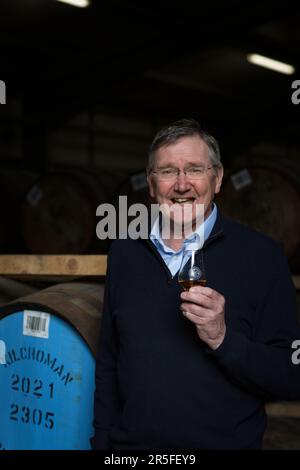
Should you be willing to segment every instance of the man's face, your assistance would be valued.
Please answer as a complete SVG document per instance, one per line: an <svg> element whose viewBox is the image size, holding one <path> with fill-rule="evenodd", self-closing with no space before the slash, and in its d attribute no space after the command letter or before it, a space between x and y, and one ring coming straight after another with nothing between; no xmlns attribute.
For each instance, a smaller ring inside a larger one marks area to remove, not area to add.
<svg viewBox="0 0 300 470"><path fill-rule="evenodd" d="M150 195L155 198L158 204L167 204L176 208L175 212L171 212L170 218L176 223L178 220L178 213L181 213L181 220L185 223L195 222L196 218L196 204L204 204L204 219L208 216L211 211L213 198L220 190L223 174L223 169L214 167L206 171L200 179L191 179L183 173L183 170L193 167L210 167L212 166L209 156L209 151L207 145L198 135L183 137L174 143L160 148L155 154L154 171L166 168L175 168L182 171L175 179L167 181L161 179L158 174L152 173L148 176L148 180Z"/></svg>

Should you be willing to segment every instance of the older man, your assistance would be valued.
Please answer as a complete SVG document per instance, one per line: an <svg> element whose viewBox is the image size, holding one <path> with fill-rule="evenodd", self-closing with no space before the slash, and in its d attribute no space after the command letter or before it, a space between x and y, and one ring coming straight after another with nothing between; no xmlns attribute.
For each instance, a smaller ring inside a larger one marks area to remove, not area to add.
<svg viewBox="0 0 300 470"><path fill-rule="evenodd" d="M96 373L94 449L235 449L260 448L266 423L264 404L266 399L296 399L300 397L300 369L292 361L291 343L300 337L296 316L295 294L286 261L278 244L270 239L223 217L213 202L214 195L220 191L223 173L217 141L192 120L182 120L162 129L155 137L149 151L148 180L150 193L158 202L178 210L170 210L171 228L169 236L164 238L160 218L155 221L147 240L120 240L113 243L109 256L100 346ZM208 285L193 287L187 292L182 292L177 280L177 273L186 248L199 232L205 235L200 251L205 263ZM183 214L182 223L190 227L180 239L174 235L178 212ZM204 207L204 223L200 226L197 217L197 205Z"/></svg>

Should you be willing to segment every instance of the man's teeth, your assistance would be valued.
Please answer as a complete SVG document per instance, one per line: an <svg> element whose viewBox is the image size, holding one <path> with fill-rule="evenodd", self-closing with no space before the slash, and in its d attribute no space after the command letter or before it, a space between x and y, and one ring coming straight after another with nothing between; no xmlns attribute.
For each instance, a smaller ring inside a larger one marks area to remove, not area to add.
<svg viewBox="0 0 300 470"><path fill-rule="evenodd" d="M181 204L186 203L192 203L194 202L194 198L175 198L173 199L174 203L179 203Z"/></svg>

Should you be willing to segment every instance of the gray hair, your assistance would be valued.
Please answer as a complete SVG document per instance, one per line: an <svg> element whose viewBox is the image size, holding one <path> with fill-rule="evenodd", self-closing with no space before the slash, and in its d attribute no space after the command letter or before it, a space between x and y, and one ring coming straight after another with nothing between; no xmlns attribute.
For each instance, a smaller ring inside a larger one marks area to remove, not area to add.
<svg viewBox="0 0 300 470"><path fill-rule="evenodd" d="M178 140L183 137L197 135L207 144L209 152L209 156L211 164L220 168L222 168L219 145L216 139L201 127L197 121L193 119L183 119L175 122L168 126L166 126L157 132L149 148L147 170L148 174L152 170L154 166L155 154L158 149L164 146L167 146L174 143Z"/></svg>

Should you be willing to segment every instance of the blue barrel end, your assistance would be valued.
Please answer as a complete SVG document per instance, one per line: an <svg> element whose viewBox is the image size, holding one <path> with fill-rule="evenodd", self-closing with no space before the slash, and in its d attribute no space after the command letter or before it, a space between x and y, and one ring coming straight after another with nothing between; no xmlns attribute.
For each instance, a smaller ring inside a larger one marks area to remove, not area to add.
<svg viewBox="0 0 300 470"><path fill-rule="evenodd" d="M93 434L93 410L95 359L86 343L71 325L57 316L35 311L25 310L13 313L0 320L0 338L1 342L0 365L0 449L15 450L90 450L90 439Z"/></svg>

